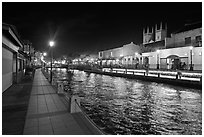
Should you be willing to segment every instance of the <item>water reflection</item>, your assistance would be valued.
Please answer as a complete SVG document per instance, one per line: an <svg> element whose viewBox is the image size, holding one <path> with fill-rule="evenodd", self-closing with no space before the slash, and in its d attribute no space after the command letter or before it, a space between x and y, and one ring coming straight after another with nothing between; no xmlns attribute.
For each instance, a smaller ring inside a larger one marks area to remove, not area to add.
<svg viewBox="0 0 204 137"><path fill-rule="evenodd" d="M81 103L84 109L91 119L104 131L108 134L170 134L174 135L179 134L202 134L202 97L201 90L197 90L178 87L164 84L160 84L153 82L146 82L137 80L133 80L117 77L112 77L103 75L99 75L91 73L86 73L82 71L77 71L75 70L73 75L69 82L71 88L74 92L84 94L84 97Z"/></svg>

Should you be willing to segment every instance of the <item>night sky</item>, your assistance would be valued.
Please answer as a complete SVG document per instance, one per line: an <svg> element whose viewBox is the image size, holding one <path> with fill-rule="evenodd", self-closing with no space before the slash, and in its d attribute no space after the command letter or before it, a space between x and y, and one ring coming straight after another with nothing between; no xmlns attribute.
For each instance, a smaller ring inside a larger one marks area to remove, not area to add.
<svg viewBox="0 0 204 137"><path fill-rule="evenodd" d="M46 3L38 2L24 2L10 3L2 2L2 22L8 23L16 26L21 38L29 40L33 43L33 47L37 50L42 51L48 51L49 48L48 43L49 39L53 39L57 42L54 48L56 58L62 55L68 55L78 53L78 54L85 53L93 53L102 50L118 47L131 42L138 44L142 43L142 29L147 26L155 26L156 23L167 22L168 26L168 33L174 32L180 28L185 24L203 20L202 19L202 2L186 3L161 3L157 2L153 3L147 2L143 3L135 2L130 3L130 2L125 3L117 2L112 3L88 2L84 3L78 2L77 3L69 2L64 3L60 2L44 2Z"/></svg>

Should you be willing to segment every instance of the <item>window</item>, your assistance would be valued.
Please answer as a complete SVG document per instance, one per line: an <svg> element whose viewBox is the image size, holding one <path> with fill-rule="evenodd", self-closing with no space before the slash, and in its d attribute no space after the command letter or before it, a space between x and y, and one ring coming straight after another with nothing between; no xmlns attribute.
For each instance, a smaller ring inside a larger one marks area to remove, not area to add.
<svg viewBox="0 0 204 137"><path fill-rule="evenodd" d="M128 58L128 61L130 61L130 58Z"/></svg>
<svg viewBox="0 0 204 137"><path fill-rule="evenodd" d="M201 46L202 42L202 37L200 36L202 35L198 36L195 37L196 41L196 46Z"/></svg>
<svg viewBox="0 0 204 137"><path fill-rule="evenodd" d="M103 56L103 52L99 52L99 57L102 57Z"/></svg>
<svg viewBox="0 0 204 137"><path fill-rule="evenodd" d="M191 44L191 37L187 37L186 39L185 37L185 45Z"/></svg>
<svg viewBox="0 0 204 137"><path fill-rule="evenodd" d="M18 67L18 71L22 71L23 67L23 64L22 59L18 59L18 65L17 63Z"/></svg>

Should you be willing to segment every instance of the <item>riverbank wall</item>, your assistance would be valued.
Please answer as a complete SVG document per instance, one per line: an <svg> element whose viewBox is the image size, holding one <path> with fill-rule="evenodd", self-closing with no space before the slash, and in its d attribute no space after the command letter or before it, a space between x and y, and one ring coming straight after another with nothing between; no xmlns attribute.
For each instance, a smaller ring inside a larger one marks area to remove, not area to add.
<svg viewBox="0 0 204 137"><path fill-rule="evenodd" d="M57 80L56 77L52 79L55 80L59 81L57 82L52 82L52 84L51 84L53 88L60 96L63 102L65 101L67 106L68 111L70 114L71 112L73 116L76 117L77 121L79 121L81 127L82 127L86 130L90 132L94 135L106 135L106 133L101 130L88 116L84 111L80 104L81 97L80 97L77 95L73 95L69 93L63 91L59 91L58 85L60 84L58 82L61 80ZM45 69L41 69L42 72L45 77L48 81L50 81L50 77L49 72L44 70ZM64 84L60 83L61 84L64 86L65 86ZM53 76L55 76L54 74Z"/></svg>
<svg viewBox="0 0 204 137"><path fill-rule="evenodd" d="M145 75L134 75L132 74L120 73L106 72L98 70L83 70L84 72L100 74L102 75L106 75L118 77L122 77L132 79L136 79L146 81L148 81L162 83L178 86L193 88L198 89L202 89L202 80L200 81L185 80L179 79L173 79L161 77L158 74L158 77L148 76L144 74Z"/></svg>

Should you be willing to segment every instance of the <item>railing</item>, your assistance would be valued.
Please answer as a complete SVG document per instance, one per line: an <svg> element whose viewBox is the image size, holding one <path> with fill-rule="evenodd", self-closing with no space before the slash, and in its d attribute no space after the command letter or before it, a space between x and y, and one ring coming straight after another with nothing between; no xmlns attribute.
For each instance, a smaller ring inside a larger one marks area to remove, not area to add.
<svg viewBox="0 0 204 137"><path fill-rule="evenodd" d="M100 128L89 116L85 113L83 109L79 104L75 98L75 102L80 110L81 110L82 114L89 120L87 121L90 121L92 125L96 128L97 128L97 129L101 134L106 135L106 133L100 129Z"/></svg>
<svg viewBox="0 0 204 137"><path fill-rule="evenodd" d="M166 70L170 71L177 70L190 70L190 68L191 64L187 63L185 65L183 64L176 64L178 65L170 64L164 64L166 63L162 64L160 62L159 67L159 69L157 69L157 64L146 64L148 65L142 64L128 64L120 65L116 64L112 65L100 65L102 66L93 64L91 65L81 65L83 64L77 65L73 65L69 67L74 68L82 70L90 70L94 69L111 68L128 69L146 69L147 67L151 70ZM202 64L192 64L193 68L193 70L198 71L202 71Z"/></svg>
<svg viewBox="0 0 204 137"><path fill-rule="evenodd" d="M200 81L201 83L202 79L202 73L196 73L194 72L190 73L178 71L169 71L153 70L141 70L129 69L125 69L111 68L113 69L109 68L103 68L103 72L120 73L126 74L139 75L155 77L161 77L175 79L185 79L187 80Z"/></svg>

